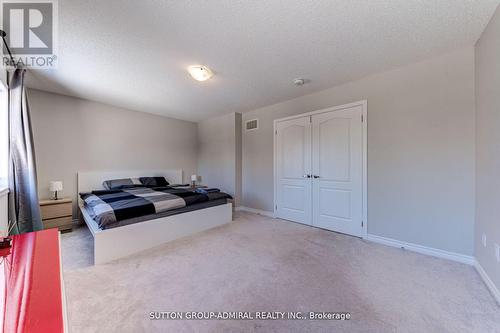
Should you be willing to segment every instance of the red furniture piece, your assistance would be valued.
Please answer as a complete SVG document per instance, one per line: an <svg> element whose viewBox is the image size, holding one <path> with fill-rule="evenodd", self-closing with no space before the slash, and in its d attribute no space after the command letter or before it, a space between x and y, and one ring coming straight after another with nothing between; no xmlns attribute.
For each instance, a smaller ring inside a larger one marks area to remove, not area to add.
<svg viewBox="0 0 500 333"><path fill-rule="evenodd" d="M65 331L63 305L63 291L60 259L59 234L58 229L50 229L41 231L12 236L12 248L0 250L0 306L3 314L1 326L4 333L20 333L43 332L57 333Z"/></svg>

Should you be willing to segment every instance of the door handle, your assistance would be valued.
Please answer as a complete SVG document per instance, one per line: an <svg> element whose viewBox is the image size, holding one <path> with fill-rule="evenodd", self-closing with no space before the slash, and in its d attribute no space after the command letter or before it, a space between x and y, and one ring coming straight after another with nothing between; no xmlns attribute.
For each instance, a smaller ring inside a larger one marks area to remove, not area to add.
<svg viewBox="0 0 500 333"><path fill-rule="evenodd" d="M303 178L311 178L311 175L307 174L303 175Z"/></svg>
<svg viewBox="0 0 500 333"><path fill-rule="evenodd" d="M320 178L320 176L318 175L313 175L313 178L318 179L316 178Z"/></svg>

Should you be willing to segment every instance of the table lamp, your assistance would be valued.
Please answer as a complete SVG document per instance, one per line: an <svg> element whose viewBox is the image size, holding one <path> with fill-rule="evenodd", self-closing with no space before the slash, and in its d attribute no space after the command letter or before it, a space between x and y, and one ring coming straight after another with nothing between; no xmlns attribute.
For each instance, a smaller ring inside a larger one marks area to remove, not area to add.
<svg viewBox="0 0 500 333"><path fill-rule="evenodd" d="M191 176L191 183L192 187L195 187L196 185L196 181L198 180L198 176L194 174L192 175Z"/></svg>
<svg viewBox="0 0 500 333"><path fill-rule="evenodd" d="M62 181L51 181L49 186L49 190L52 192L54 192L54 200L58 200L58 191L62 191L63 189L63 185Z"/></svg>

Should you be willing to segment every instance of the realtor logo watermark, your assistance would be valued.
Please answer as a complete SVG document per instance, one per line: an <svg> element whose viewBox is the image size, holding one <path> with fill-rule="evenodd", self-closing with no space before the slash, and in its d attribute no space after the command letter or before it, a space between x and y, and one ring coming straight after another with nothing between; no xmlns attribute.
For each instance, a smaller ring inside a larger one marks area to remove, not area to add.
<svg viewBox="0 0 500 333"><path fill-rule="evenodd" d="M14 59L13 64L4 44L2 51L2 67L14 67L15 65L26 68L57 68L58 24L58 5L57 0L35 0L31 1L11 0L1 0L1 10L2 28L6 33L6 40L10 48Z"/></svg>

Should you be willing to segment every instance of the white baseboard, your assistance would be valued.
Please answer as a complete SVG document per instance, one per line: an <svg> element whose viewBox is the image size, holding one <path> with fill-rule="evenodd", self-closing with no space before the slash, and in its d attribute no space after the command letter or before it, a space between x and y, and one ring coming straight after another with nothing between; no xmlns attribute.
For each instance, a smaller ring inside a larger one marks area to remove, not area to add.
<svg viewBox="0 0 500 333"><path fill-rule="evenodd" d="M74 219L72 220L73 226L85 225L83 224L85 224L82 220L78 219Z"/></svg>
<svg viewBox="0 0 500 333"><path fill-rule="evenodd" d="M475 257L461 254L438 249L424 246L416 244L405 242L393 239L370 234L368 234L364 239L381 244L394 247L403 248L407 250L423 254L454 261L470 265L475 265Z"/></svg>
<svg viewBox="0 0 500 333"><path fill-rule="evenodd" d="M274 218L274 213L269 211L261 210L247 207L243 206L237 206L236 208L235 206L235 211L242 211L246 212L253 213L269 217Z"/></svg>
<svg viewBox="0 0 500 333"><path fill-rule="evenodd" d="M475 268L486 285L495 299L498 305L500 306L500 292L496 285L495 285L486 272L477 260L475 260L474 265Z"/></svg>

